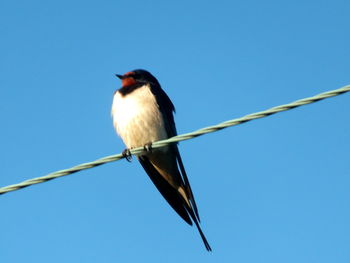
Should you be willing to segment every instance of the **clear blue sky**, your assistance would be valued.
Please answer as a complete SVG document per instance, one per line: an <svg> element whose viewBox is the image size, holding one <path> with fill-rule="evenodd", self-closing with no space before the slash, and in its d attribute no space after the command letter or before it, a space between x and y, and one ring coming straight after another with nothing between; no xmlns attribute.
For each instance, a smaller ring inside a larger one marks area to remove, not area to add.
<svg viewBox="0 0 350 263"><path fill-rule="evenodd" d="M0 4L0 116L1 120L0 139L0 187L121 152L124 146L113 130L110 113L113 92L120 87L120 81L113 75L137 68L147 69L156 76L177 107L176 122L179 133L188 132L206 126L350 84L350 4L348 0L320 1L82 1L32 1L2 0ZM181 143L180 148L201 214L202 226L214 251L206 253L196 229L185 224L162 198L137 162L128 163L124 160L0 196L0 263L63 262L270 262L334 262L350 263L350 116L350 93L341 96Z"/></svg>

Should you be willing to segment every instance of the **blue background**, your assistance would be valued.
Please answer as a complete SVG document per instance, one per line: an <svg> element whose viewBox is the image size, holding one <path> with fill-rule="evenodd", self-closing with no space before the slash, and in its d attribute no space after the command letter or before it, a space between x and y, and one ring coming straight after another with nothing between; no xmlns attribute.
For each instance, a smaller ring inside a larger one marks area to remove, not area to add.
<svg viewBox="0 0 350 263"><path fill-rule="evenodd" d="M157 77L177 108L176 120L179 134L350 84L350 66L349 1L268 1L75 1L1 0L0 5L0 90L1 146L0 185L4 186L120 152L125 148L115 133L109 116L113 92L122 85L113 73L124 73L136 68L148 69ZM59 179L0 196L0 262L254 262L350 262L350 160L350 93L341 96L181 143L180 148L200 211L203 229L213 249L213 253L207 253L195 228L187 226L164 201L135 159L131 164L123 160Z"/></svg>

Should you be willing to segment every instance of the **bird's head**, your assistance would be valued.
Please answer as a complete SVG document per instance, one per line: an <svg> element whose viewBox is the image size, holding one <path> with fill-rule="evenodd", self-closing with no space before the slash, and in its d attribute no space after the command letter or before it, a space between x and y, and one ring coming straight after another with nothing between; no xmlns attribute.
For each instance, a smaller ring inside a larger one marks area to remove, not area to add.
<svg viewBox="0 0 350 263"><path fill-rule="evenodd" d="M122 75L116 74L117 77L122 80L122 87L125 87L137 84L152 84L159 85L159 84L157 80L152 74L145 70L139 69L125 73L126 74Z"/></svg>

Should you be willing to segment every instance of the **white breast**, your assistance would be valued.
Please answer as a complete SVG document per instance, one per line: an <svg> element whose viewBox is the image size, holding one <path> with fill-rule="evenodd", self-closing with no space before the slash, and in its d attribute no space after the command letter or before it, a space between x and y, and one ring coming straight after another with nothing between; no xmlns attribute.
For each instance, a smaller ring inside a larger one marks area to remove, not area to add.
<svg viewBox="0 0 350 263"><path fill-rule="evenodd" d="M163 117L159 109L154 96L150 90L149 85L145 85L124 96L119 92L117 91L114 96L112 108L112 115L114 127L128 148L143 146L148 143L167 138L166 131L164 127Z"/></svg>

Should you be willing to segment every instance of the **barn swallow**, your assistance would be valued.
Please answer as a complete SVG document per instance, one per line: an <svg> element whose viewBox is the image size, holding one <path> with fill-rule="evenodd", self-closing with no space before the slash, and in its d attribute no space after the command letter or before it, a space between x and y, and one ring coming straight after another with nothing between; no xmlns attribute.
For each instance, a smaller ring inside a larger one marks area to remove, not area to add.
<svg viewBox="0 0 350 263"><path fill-rule="evenodd" d="M148 150L136 157L152 181L162 195L173 209L177 212L180 217L190 225L194 222L197 228L207 250L211 252L211 248L199 225L200 219L192 190L178 149L177 144L170 144L161 148L153 149L149 147L152 142L169 138L177 135L173 114L175 110L174 106L170 99L161 87L157 79L150 72L139 69L121 75L115 74L122 82L122 87L116 91L113 98L112 111L112 116L114 127L128 149L144 146Z"/></svg>

